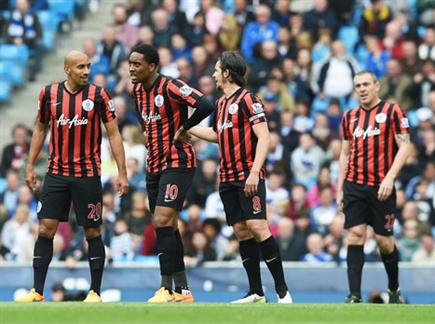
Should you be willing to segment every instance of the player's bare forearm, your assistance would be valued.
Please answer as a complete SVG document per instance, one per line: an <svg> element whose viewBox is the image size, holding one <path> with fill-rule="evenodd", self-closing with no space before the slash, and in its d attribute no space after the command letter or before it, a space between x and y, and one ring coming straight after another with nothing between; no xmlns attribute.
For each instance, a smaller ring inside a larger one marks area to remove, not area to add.
<svg viewBox="0 0 435 324"><path fill-rule="evenodd" d="M117 125L116 121L112 121L105 124L107 131L109 142L111 147L112 153L117 165L119 175L126 175L126 171L125 154L121 136Z"/></svg>
<svg viewBox="0 0 435 324"><path fill-rule="evenodd" d="M405 163L408 158L411 151L412 145L409 134L397 134L395 137L396 142L399 148L397 153L393 161L393 163L390 169L387 174L387 176L391 176L395 179L396 179L401 169Z"/></svg>
<svg viewBox="0 0 435 324"><path fill-rule="evenodd" d="M216 132L210 127L194 126L188 130L188 133L206 141L217 143L218 141L218 136Z"/></svg>
<svg viewBox="0 0 435 324"><path fill-rule="evenodd" d="M43 145L47 132L47 125L39 122L37 121L34 127L29 152L29 156L27 164L33 167L36 160L42 149Z"/></svg>
<svg viewBox="0 0 435 324"><path fill-rule="evenodd" d="M257 138L258 139L256 148L256 152L254 162L252 167L251 172L259 173L267 157L269 150L270 140L270 136L268 128L267 123L263 122L253 126L253 131Z"/></svg>

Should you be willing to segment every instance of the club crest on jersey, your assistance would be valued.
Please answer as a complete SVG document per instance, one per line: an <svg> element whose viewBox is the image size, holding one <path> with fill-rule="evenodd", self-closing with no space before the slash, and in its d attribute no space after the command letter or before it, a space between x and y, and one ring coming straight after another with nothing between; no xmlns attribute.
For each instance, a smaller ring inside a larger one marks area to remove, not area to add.
<svg viewBox="0 0 435 324"><path fill-rule="evenodd" d="M111 112L115 111L115 108L113 100L111 99L110 101L109 99L108 106L109 111L113 111Z"/></svg>
<svg viewBox="0 0 435 324"><path fill-rule="evenodd" d="M254 103L252 106L253 112L254 114L258 114L262 112L263 112L263 106L259 103Z"/></svg>
<svg viewBox="0 0 435 324"><path fill-rule="evenodd" d="M229 112L230 114L234 114L238 111L238 107L237 103L234 103L230 105L229 108Z"/></svg>
<svg viewBox="0 0 435 324"><path fill-rule="evenodd" d="M180 88L180 91L183 97L187 97L188 96L192 93L193 89L187 85L185 85Z"/></svg>
<svg viewBox="0 0 435 324"><path fill-rule="evenodd" d="M161 107L163 105L164 101L164 97L161 95L157 95L155 98L155 104L157 107Z"/></svg>
<svg viewBox="0 0 435 324"><path fill-rule="evenodd" d="M404 128L409 128L409 123L408 118L402 118L401 121L401 127Z"/></svg>
<svg viewBox="0 0 435 324"><path fill-rule="evenodd" d="M375 116L375 121L378 123L384 123L387 119L387 115L384 113L380 113Z"/></svg>
<svg viewBox="0 0 435 324"><path fill-rule="evenodd" d="M88 99L87 99L82 102L82 107L84 110L89 112L90 111L94 108L94 102L92 100Z"/></svg>

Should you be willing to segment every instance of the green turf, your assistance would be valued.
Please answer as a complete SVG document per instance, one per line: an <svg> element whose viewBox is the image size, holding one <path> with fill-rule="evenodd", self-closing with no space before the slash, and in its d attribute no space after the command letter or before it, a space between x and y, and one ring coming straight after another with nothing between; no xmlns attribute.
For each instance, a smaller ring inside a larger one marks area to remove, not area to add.
<svg viewBox="0 0 435 324"><path fill-rule="evenodd" d="M129 324L140 323L236 323L260 324L277 323L395 323L435 323L435 305L387 305L365 304L354 305L332 304L297 304L289 305L267 304L239 305L208 303L199 303L192 305L173 304L169 305L151 305L144 303L109 303L93 305L78 303L36 303L30 304L0 303L0 324L19 323L33 324L40 323L46 324L115 323L125 323Z"/></svg>

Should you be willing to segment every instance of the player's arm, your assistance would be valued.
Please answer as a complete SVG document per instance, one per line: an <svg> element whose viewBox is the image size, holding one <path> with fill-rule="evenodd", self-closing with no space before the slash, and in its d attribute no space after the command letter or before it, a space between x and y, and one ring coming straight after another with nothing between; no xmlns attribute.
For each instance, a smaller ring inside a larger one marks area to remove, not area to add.
<svg viewBox="0 0 435 324"><path fill-rule="evenodd" d="M104 124L107 132L111 148L112 153L117 165L118 171L119 176L116 184L118 192L121 196L127 193L129 189L128 181L127 176L125 158L125 154L121 136L119 132L118 126L116 120L114 119Z"/></svg>
<svg viewBox="0 0 435 324"><path fill-rule="evenodd" d="M218 143L218 136L214 129L211 127L194 126L188 130L188 133L197 137L203 140L205 140L211 142Z"/></svg>
<svg viewBox="0 0 435 324"><path fill-rule="evenodd" d="M394 183L401 169L405 163L411 151L412 146L409 133L404 133L395 135L395 140L399 148L397 153L394 159L391 167L387 173L380 186L378 192L378 198L381 202L388 198L392 191L393 191Z"/></svg>
<svg viewBox="0 0 435 324"><path fill-rule="evenodd" d="M348 159L350 152L350 144L348 140L343 139L342 142L340 155L339 160L339 172L337 184L337 188L336 201L338 211L341 212L343 211L343 188L345 177L346 167Z"/></svg>
<svg viewBox="0 0 435 324"><path fill-rule="evenodd" d="M262 122L256 124L252 126L253 131L257 138L258 139L256 149L255 158L249 175L246 181L244 190L246 196L250 197L254 196L258 192L259 174L262 167L263 166L269 151L270 137L269 130L266 122Z"/></svg>
<svg viewBox="0 0 435 324"><path fill-rule="evenodd" d="M37 120L34 128L29 151L29 155L26 167L25 174L25 180L28 187L33 191L36 189L36 177L34 169L35 162L40 153L42 149L47 132L47 124L43 123Z"/></svg>

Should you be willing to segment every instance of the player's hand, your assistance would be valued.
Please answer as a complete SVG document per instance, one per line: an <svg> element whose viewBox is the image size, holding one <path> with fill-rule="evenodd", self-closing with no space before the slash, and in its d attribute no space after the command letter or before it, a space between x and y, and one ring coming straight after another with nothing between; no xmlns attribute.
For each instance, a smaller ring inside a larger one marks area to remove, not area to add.
<svg viewBox="0 0 435 324"><path fill-rule="evenodd" d="M244 191L246 197L252 197L257 194L258 190L259 176L259 174L260 173L251 171L245 183Z"/></svg>
<svg viewBox="0 0 435 324"><path fill-rule="evenodd" d="M25 171L25 180L26 184L32 191L33 193L36 189L36 187L37 181L33 165L28 164Z"/></svg>
<svg viewBox="0 0 435 324"><path fill-rule="evenodd" d="M388 176L388 174L382 181L378 191L378 200L380 201L384 201L389 197L393 190L394 186L394 179L392 176Z"/></svg>
<svg viewBox="0 0 435 324"><path fill-rule="evenodd" d="M144 137L144 144L147 145L148 141L148 137L147 132L144 131L143 133Z"/></svg>
<svg viewBox="0 0 435 324"><path fill-rule="evenodd" d="M190 143L191 140L191 136L187 131L182 128L180 128L176 133L174 137L173 143L179 142L182 143L186 143L186 144Z"/></svg>
<svg viewBox="0 0 435 324"><path fill-rule="evenodd" d="M343 203L343 192L342 190L338 190L336 194L336 200L337 212L342 213L343 211L344 204Z"/></svg>
<svg viewBox="0 0 435 324"><path fill-rule="evenodd" d="M129 187L128 180L126 175L119 175L116 184L116 186L119 196L123 196L128 193L129 189Z"/></svg>

